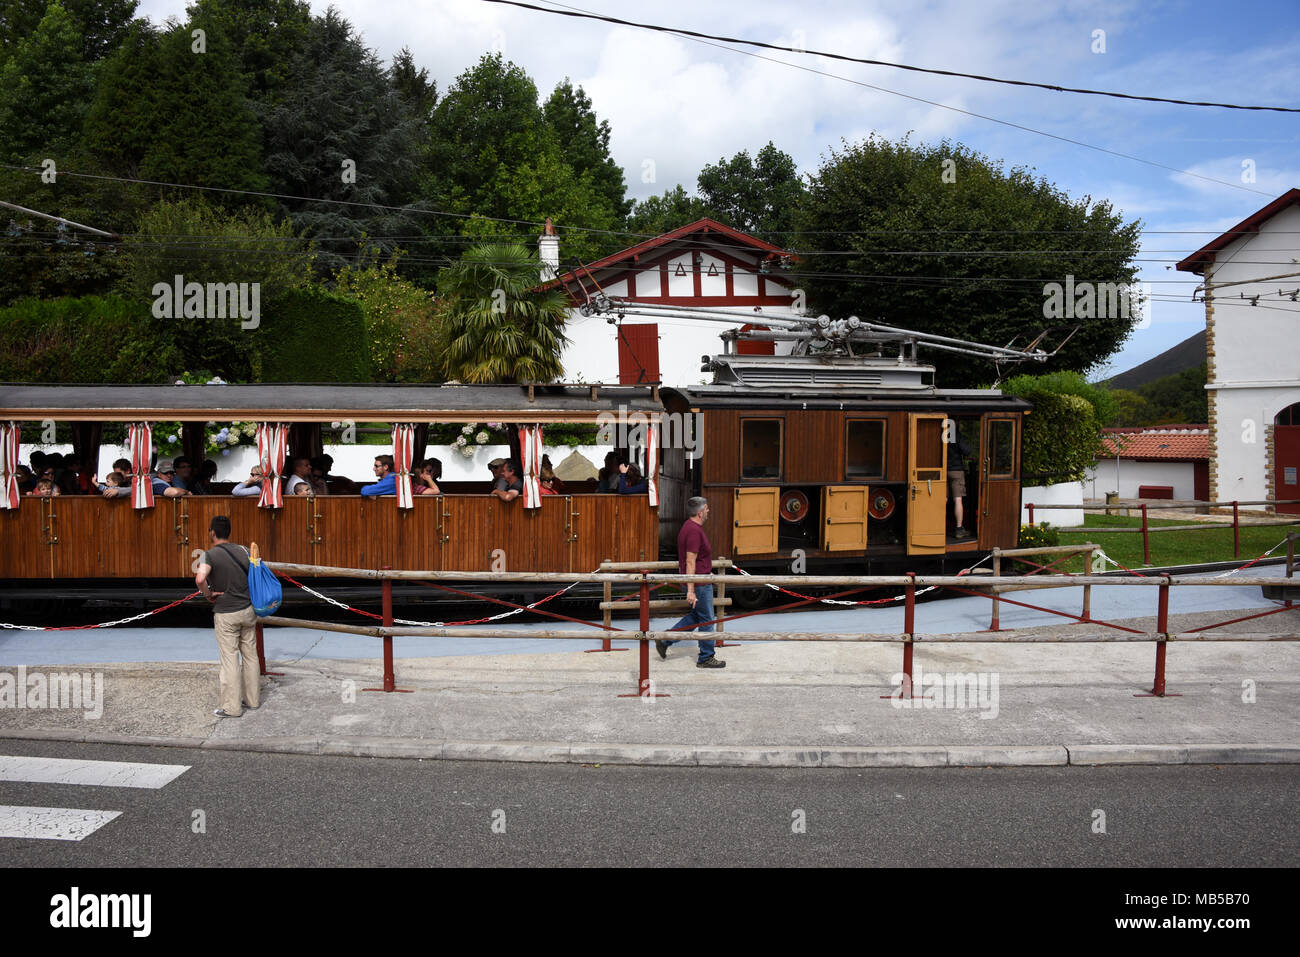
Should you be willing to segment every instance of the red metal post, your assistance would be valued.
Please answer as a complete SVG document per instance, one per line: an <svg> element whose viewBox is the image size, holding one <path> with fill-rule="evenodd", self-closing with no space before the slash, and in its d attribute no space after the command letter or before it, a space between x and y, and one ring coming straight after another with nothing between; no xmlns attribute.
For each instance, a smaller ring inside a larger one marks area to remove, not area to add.
<svg viewBox="0 0 1300 957"><path fill-rule="evenodd" d="M255 626L256 644L259 663L260 676L283 676L284 673L278 672L268 672L266 668L266 663L264 647L263 625L259 620Z"/></svg>
<svg viewBox="0 0 1300 957"><path fill-rule="evenodd" d="M1142 502L1141 508L1143 544L1144 552L1144 564L1149 566L1151 563L1149 543L1148 518L1147 504Z"/></svg>
<svg viewBox="0 0 1300 957"><path fill-rule="evenodd" d="M1027 504L1028 516L1028 525L1032 527L1034 524L1034 506L1031 502Z"/></svg>
<svg viewBox="0 0 1300 957"><path fill-rule="evenodd" d="M401 692L409 693L409 689L398 689L395 685L395 679L393 653L393 639L391 635L384 635L383 639L384 665L384 677L382 689L376 688L361 689L367 691ZM391 628L394 624L392 593L392 579L384 578L381 584L382 606L382 623L384 627ZM392 566L382 566L382 570L390 570Z"/></svg>
<svg viewBox="0 0 1300 957"><path fill-rule="evenodd" d="M915 621L915 586L914 582L915 572L908 572L909 582L905 589L905 610L904 631L907 636L904 643L903 672L905 676L903 686L900 697L904 699L914 698L913 679L913 644ZM892 698L894 695L882 695L881 698Z"/></svg>
<svg viewBox="0 0 1300 957"><path fill-rule="evenodd" d="M643 569L639 590L639 627L642 634L639 644L639 675L637 692L631 695L623 694L618 697L667 697L667 694L652 694L649 673L649 639L644 636L650 630L650 616L649 611L650 589L646 576L649 572Z"/></svg>
<svg viewBox="0 0 1300 957"><path fill-rule="evenodd" d="M1166 663L1167 641L1165 637L1157 638L1156 651L1155 676L1152 690L1148 693L1135 696L1148 697L1182 696L1177 694L1169 695L1166 691ZM1157 632L1162 636L1167 636L1168 628L1170 575L1164 574L1162 583L1159 587L1159 596L1157 622Z"/></svg>
<svg viewBox="0 0 1300 957"><path fill-rule="evenodd" d="M1234 544L1234 559L1240 559L1239 532L1238 500L1233 500L1233 522Z"/></svg>
<svg viewBox="0 0 1300 957"><path fill-rule="evenodd" d="M383 639L384 647L384 692L391 692L395 690L395 677L394 670L392 636L387 634ZM382 604L383 626L392 627L394 623L392 596L392 579L385 578L382 582Z"/></svg>
<svg viewBox="0 0 1300 957"><path fill-rule="evenodd" d="M992 607L991 620L989 631L995 632L1000 630L1000 594L995 591L992 596ZM1001 560L1000 549L994 547L993 554L993 573L995 578L1001 576Z"/></svg>

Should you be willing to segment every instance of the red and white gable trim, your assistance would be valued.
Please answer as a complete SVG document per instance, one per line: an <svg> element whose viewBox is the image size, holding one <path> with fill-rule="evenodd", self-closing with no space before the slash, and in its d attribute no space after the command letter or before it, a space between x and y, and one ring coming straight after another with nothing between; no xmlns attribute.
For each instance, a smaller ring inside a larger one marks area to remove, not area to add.
<svg viewBox="0 0 1300 957"><path fill-rule="evenodd" d="M689 306L790 306L793 296L793 281L770 270L778 263L793 258L792 253L706 218L606 257L582 269L569 272L546 285L561 285L577 305L599 289L608 296L643 302Z"/></svg>

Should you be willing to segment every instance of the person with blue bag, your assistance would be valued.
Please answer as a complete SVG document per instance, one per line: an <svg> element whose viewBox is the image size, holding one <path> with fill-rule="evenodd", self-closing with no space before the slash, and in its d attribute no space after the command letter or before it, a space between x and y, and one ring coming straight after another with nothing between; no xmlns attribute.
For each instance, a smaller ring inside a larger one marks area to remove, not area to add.
<svg viewBox="0 0 1300 957"><path fill-rule="evenodd" d="M195 580L196 585L214 606L214 630L220 654L220 707L213 712L220 718L241 717L243 707L256 710L260 705L260 672L255 629L257 618L274 612L280 604L281 592L278 580L257 555L255 542L252 551L230 542L231 524L229 516L217 515L211 520L208 533L211 547L202 555Z"/></svg>

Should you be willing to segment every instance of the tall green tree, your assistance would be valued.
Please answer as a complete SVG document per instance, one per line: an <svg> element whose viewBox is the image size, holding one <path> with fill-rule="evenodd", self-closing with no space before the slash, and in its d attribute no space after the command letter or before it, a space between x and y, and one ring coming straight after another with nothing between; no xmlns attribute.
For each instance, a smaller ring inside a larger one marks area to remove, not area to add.
<svg viewBox="0 0 1300 957"><path fill-rule="evenodd" d="M261 171L261 136L234 50L218 23L200 14L185 24L172 26L159 39L155 74L122 72L128 92L143 87L153 93L146 150L139 162L139 176L151 180L232 190L264 190L269 182ZM106 154L118 149L130 153L130 145L119 147L99 136L91 147ZM129 144L140 141L139 130L122 131ZM121 99L122 91L103 91L104 97ZM204 31L200 38L193 35L196 30Z"/></svg>
<svg viewBox="0 0 1300 957"><path fill-rule="evenodd" d="M1087 371L1120 348L1140 316L1135 312L1076 320L1044 318L1051 283L1135 283L1140 221L1126 222L1104 201L1073 199L1024 168L1005 171L1001 164L956 143L923 146L873 139L832 152L812 180L808 198L796 215L800 257L795 271L814 308L838 317L853 315L928 332L1001 345L1015 339L1022 343L1046 328L1079 325L1077 333L1047 368ZM994 374L987 361L932 350L923 356L936 366L939 386L960 387L990 381Z"/></svg>
<svg viewBox="0 0 1300 957"><path fill-rule="evenodd" d="M443 297L447 347L447 378L467 383L498 382L551 382L562 373L560 354L567 340L562 329L567 313L567 299L559 289L536 291L540 265L538 257L521 245L482 245L471 248L457 264L443 271L439 278L439 294Z"/></svg>
<svg viewBox="0 0 1300 957"><path fill-rule="evenodd" d="M80 131L93 90L93 71L82 55L82 41L75 19L57 2L52 2L34 30L17 42L12 54L0 64L0 160L15 163L45 157L55 158L73 145Z"/></svg>
<svg viewBox="0 0 1300 957"><path fill-rule="evenodd" d="M497 55L483 56L477 65L461 74L436 106L431 124L427 173L420 194L429 207L462 217L438 217L429 224L428 254L454 260L464 246L437 236L452 232L474 237L531 240L548 216L561 229L563 258L588 260L622 245L621 238L609 235L624 225L614 203L595 180L596 169L579 169L570 162L555 130L546 123L535 84L521 68Z"/></svg>
<svg viewBox="0 0 1300 957"><path fill-rule="evenodd" d="M84 125L84 145L95 163L108 173L129 178L139 178L142 164L154 145L159 121L159 89L155 81L161 69L161 33L147 21L140 20L133 24L116 51L100 65L95 97L89 108Z"/></svg>
<svg viewBox="0 0 1300 957"><path fill-rule="evenodd" d="M737 153L730 160L720 159L717 164L706 165L699 174L698 187L705 204L719 220L741 231L755 234L778 244L791 242L795 213L806 197L806 189L799 175L794 159L768 142L753 159L746 150Z"/></svg>
<svg viewBox="0 0 1300 957"><path fill-rule="evenodd" d="M133 19L139 0L60 0L60 5L71 17L80 39L80 52L84 61L93 62L105 57L118 46ZM18 43L33 34L48 11L49 0L0 0L0 64L13 53Z"/></svg>
<svg viewBox="0 0 1300 957"><path fill-rule="evenodd" d="M688 224L704 217L711 217L715 214L704 201L698 197L687 194L681 184L661 194L636 202L627 220L627 228L635 234L658 235Z"/></svg>
<svg viewBox="0 0 1300 957"><path fill-rule="evenodd" d="M608 202L617 217L625 218L631 210L632 201L627 198L623 170L612 158L609 151L611 129L608 120L597 120L591 101L581 86L575 88L567 77L555 89L543 107L543 121L557 136L565 159L578 175L590 173L591 183Z"/></svg>
<svg viewBox="0 0 1300 957"><path fill-rule="evenodd" d="M312 275L311 246L294 234L288 222L276 221L270 212L251 205L232 212L195 195L181 200L159 202L143 216L137 232L123 239L130 256L129 272L123 283L123 293L133 301L154 304L159 294L154 287L160 283L174 285L174 276L183 276L185 283L257 283L260 306L265 314L272 302L309 285ZM232 381L249 379L257 338L241 327L240 318L174 317L155 319L157 336L174 344L186 369L205 369Z"/></svg>
<svg viewBox="0 0 1300 957"><path fill-rule="evenodd" d="M384 207L401 206L415 190L420 122L410 105L393 86L391 76L349 23L332 9L312 22L306 47L295 61L282 101L266 115L266 167L277 193L339 202L281 201L296 230L318 241L318 267L331 272L356 259L370 248L386 259L397 249L392 237L417 233L420 223L408 213Z"/></svg>
<svg viewBox="0 0 1300 957"><path fill-rule="evenodd" d="M312 18L309 4L301 0L197 0L186 9L190 18L216 24L234 52L250 98L259 106L277 104L288 82L292 65L305 48Z"/></svg>
<svg viewBox="0 0 1300 957"><path fill-rule="evenodd" d="M436 80L430 80L427 68L417 68L413 55L409 48L404 46L394 57L391 73L393 87L407 104L413 114L420 121L422 134L438 102L438 93Z"/></svg>

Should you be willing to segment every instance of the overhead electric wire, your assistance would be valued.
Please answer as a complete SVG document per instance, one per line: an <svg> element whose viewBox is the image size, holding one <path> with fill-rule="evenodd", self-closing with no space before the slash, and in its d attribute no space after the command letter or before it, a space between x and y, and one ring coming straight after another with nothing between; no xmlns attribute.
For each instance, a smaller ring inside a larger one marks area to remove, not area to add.
<svg viewBox="0 0 1300 957"><path fill-rule="evenodd" d="M969 79L988 83L1037 88L1051 91L1189 106L1255 111L1270 111L1300 114L1300 108L1254 105L1245 105L1208 101L1196 101L1063 86L1055 84L1000 78L978 74L924 67L770 43L742 38L720 36L687 29L638 22L582 10L562 4L551 7L543 7L517 0L485 0L485 2L507 5L567 17L598 20L617 25L699 39L751 46L770 50L814 56L847 62L936 75Z"/></svg>
<svg viewBox="0 0 1300 957"><path fill-rule="evenodd" d="M998 124L1144 164L1157 168L1260 195L1271 196L1268 192L1171 166L1147 159L1009 121L894 90L803 65L724 45L682 33L684 37L695 42L849 83ZM563 14L562 10L547 8L536 8L542 11ZM489 2L513 2L513 0L489 0Z"/></svg>

